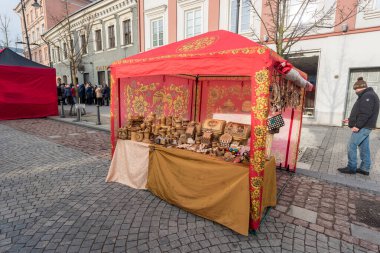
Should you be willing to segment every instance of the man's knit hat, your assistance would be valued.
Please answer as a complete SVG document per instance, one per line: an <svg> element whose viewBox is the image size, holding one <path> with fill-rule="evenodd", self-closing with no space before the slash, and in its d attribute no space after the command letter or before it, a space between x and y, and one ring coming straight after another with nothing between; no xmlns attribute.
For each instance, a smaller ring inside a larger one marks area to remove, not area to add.
<svg viewBox="0 0 380 253"><path fill-rule="evenodd" d="M353 86L353 88L354 90L363 88L367 88L367 84L363 79L363 77L359 77L357 80L357 81Z"/></svg>

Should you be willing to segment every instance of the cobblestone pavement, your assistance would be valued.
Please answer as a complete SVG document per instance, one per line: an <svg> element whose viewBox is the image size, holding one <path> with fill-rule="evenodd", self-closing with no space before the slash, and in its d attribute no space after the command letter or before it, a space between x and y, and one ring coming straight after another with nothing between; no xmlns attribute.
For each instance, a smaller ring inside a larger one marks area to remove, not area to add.
<svg viewBox="0 0 380 253"><path fill-rule="evenodd" d="M109 165L109 134L44 119L31 120L4 121L0 122L0 252L378 252L379 223L374 222L378 218L372 204L380 201L379 195L350 188L303 176L278 171L278 189L282 194L275 209L272 209L266 217L257 235L241 236L218 224L196 216L160 200L147 191L133 189L117 183L104 183Z"/></svg>
<svg viewBox="0 0 380 253"><path fill-rule="evenodd" d="M360 174L350 175L346 175L342 174L337 171L338 168L347 166L347 143L351 133L350 129L345 127L332 127L303 125L300 146L301 153L297 166L300 170L297 171L304 174L345 184L380 192L380 130L373 130L370 135L371 157L373 165L369 176L365 176Z"/></svg>

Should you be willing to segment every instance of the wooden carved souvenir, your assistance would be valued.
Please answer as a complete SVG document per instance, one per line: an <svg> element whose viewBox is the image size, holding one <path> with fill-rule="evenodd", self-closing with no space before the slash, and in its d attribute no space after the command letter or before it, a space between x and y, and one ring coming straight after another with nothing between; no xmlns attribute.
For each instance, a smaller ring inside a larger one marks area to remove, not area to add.
<svg viewBox="0 0 380 253"><path fill-rule="evenodd" d="M186 144L187 140L186 135L185 134L181 134L179 138L178 143L179 145L184 144Z"/></svg>
<svg viewBox="0 0 380 253"><path fill-rule="evenodd" d="M174 125L177 129L178 128L182 127L182 119L178 117L177 117L172 121L174 121Z"/></svg>
<svg viewBox="0 0 380 253"><path fill-rule="evenodd" d="M200 123L196 123L195 127L196 129L196 136L201 136L202 134L202 125Z"/></svg>
<svg viewBox="0 0 380 253"><path fill-rule="evenodd" d="M137 141L137 137L136 136L137 131L131 131L131 140L133 141Z"/></svg>
<svg viewBox="0 0 380 253"><path fill-rule="evenodd" d="M222 120L212 119L206 119L202 125L202 130L205 131L210 131L214 134L216 135L220 135L224 132L225 124L226 126L226 121Z"/></svg>
<svg viewBox="0 0 380 253"><path fill-rule="evenodd" d="M186 127L188 126L190 121L188 120L182 120L182 124L185 128Z"/></svg>
<svg viewBox="0 0 380 253"><path fill-rule="evenodd" d="M225 133L231 134L233 138L234 141L239 141L237 142L245 141L250 137L251 127L252 126L244 124L232 122L228 122L225 129Z"/></svg>
<svg viewBox="0 0 380 253"><path fill-rule="evenodd" d="M144 132L140 131L137 131L136 134L136 141L138 142L142 142L144 138Z"/></svg>
<svg viewBox="0 0 380 253"><path fill-rule="evenodd" d="M210 145L213 137L213 133L211 131L207 131L203 133L201 140L201 144L203 144Z"/></svg>
<svg viewBox="0 0 380 253"><path fill-rule="evenodd" d="M176 131L180 134L185 134L186 132L186 128L184 127L176 127Z"/></svg>
<svg viewBox="0 0 380 253"><path fill-rule="evenodd" d="M146 143L151 143L150 138L150 133L148 129L145 129L145 130L143 134L143 142Z"/></svg>
<svg viewBox="0 0 380 253"><path fill-rule="evenodd" d="M186 134L187 138L194 138L195 130L195 126L187 126L186 130Z"/></svg>
<svg viewBox="0 0 380 253"><path fill-rule="evenodd" d="M231 134L227 133L223 134L219 139L220 143L220 146L225 148L229 147L230 143L232 142L232 138L233 138Z"/></svg>

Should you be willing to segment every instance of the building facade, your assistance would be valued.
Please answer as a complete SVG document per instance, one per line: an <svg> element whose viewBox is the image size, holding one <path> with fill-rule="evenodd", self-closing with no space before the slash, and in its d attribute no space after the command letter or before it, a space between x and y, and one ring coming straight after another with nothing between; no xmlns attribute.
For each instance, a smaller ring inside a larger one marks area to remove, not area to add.
<svg viewBox="0 0 380 253"><path fill-rule="evenodd" d="M25 19L29 40L32 58L32 60L41 64L49 66L50 64L49 49L42 36L46 31L58 23L62 19L64 18L66 10L70 14L90 3L90 0L71 0L67 1L57 0L41 0L37 2L42 6L38 8L32 6L35 0L23 0ZM22 8L21 2L13 9L20 15L22 30L22 38L24 53L25 57L29 58L29 54L26 42L26 34L24 24L21 6Z"/></svg>
<svg viewBox="0 0 380 253"><path fill-rule="evenodd" d="M380 93L380 51L377 45L380 38L380 0L369 0L364 10L351 17L340 24L338 16L338 10L355 6L356 0L316 0L311 2L305 13L306 17L326 6L337 6L336 11L329 16L332 23L331 28L321 28L314 32L310 32L292 47L288 55L290 61L297 67L307 73L311 82L315 84L315 90L307 95L303 122L310 124L341 126L343 119L347 117L355 100L355 96L352 87L358 76L363 76L370 86ZM237 12L237 0L140 0L138 8L139 15L140 45L140 51L144 51L210 31L221 29L235 32L238 18L238 33L251 39L256 40L255 34L265 41L266 32L260 20L253 10L250 0L240 0L239 12ZM305 0L289 0L290 4L287 13L289 20L296 15L296 10ZM268 8L264 0L252 1L255 8L265 19ZM266 45L274 50L275 46L268 40ZM380 118L378 125L380 128Z"/></svg>
<svg viewBox="0 0 380 253"><path fill-rule="evenodd" d="M56 25L45 34L47 40L51 41L50 51L52 58L53 65L56 69L58 80L65 83L82 83L89 82L102 85L110 83L110 65L115 61L138 53L138 33L137 0L99 0L74 13L69 18L72 37L72 42L75 52L81 52L81 60L77 64L76 76L71 75L69 58L65 50L68 46L64 40L60 39L62 34L67 33L66 28L60 24ZM83 30L84 27L89 30Z"/></svg>

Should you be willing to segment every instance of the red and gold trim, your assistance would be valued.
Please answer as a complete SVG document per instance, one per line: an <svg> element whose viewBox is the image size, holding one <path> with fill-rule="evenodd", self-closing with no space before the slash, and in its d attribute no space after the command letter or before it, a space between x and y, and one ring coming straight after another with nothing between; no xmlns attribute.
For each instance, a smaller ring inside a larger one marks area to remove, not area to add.
<svg viewBox="0 0 380 253"><path fill-rule="evenodd" d="M264 69L257 71L254 75L251 81L252 99L251 122L252 129L251 134L251 144L249 176L250 192L250 201L251 205L250 216L250 228L255 230L259 228L261 216L262 190L265 160L265 149L267 130L267 120L269 108L269 98L270 72L266 67Z"/></svg>

